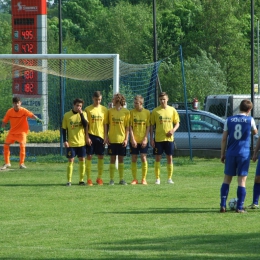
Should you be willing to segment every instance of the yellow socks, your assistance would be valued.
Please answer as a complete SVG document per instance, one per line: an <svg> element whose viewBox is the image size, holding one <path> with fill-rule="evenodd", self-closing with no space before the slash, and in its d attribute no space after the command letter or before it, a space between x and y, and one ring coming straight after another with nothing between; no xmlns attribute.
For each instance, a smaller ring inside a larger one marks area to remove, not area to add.
<svg viewBox="0 0 260 260"><path fill-rule="evenodd" d="M156 179L160 179L160 162L154 162L155 175Z"/></svg>
<svg viewBox="0 0 260 260"><path fill-rule="evenodd" d="M142 162L142 179L145 180L146 180L147 173L148 169L148 165L147 160L146 162Z"/></svg>
<svg viewBox="0 0 260 260"><path fill-rule="evenodd" d="M172 178L173 170L173 164L167 164L167 169L168 179L171 179Z"/></svg>
<svg viewBox="0 0 260 260"><path fill-rule="evenodd" d="M91 169L92 161L90 160L86 160L85 167L87 178L87 180L90 180L91 178Z"/></svg>
<svg viewBox="0 0 260 260"><path fill-rule="evenodd" d="M119 163L118 167L119 175L119 179L122 180L124 179L124 163Z"/></svg>
<svg viewBox="0 0 260 260"><path fill-rule="evenodd" d="M113 180L114 180L115 166L115 164L110 164L109 167L110 175L110 179Z"/></svg>
<svg viewBox="0 0 260 260"><path fill-rule="evenodd" d="M97 164L98 172L98 178L101 179L102 179L103 170L104 164L104 159L98 159L98 166Z"/></svg>
<svg viewBox="0 0 260 260"><path fill-rule="evenodd" d="M137 178L137 163L135 162L131 162L131 168L132 172L133 180L136 180Z"/></svg>
<svg viewBox="0 0 260 260"><path fill-rule="evenodd" d="M79 161L79 174L80 182L83 182L84 181L85 169L85 161Z"/></svg>
<svg viewBox="0 0 260 260"><path fill-rule="evenodd" d="M71 182L72 180L73 164L73 162L68 162L67 171L67 178L68 182Z"/></svg>

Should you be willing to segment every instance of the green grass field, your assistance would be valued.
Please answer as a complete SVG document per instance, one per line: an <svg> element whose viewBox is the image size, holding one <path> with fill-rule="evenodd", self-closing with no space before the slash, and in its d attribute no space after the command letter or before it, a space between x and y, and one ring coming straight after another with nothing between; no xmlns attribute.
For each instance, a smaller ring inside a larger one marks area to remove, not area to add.
<svg viewBox="0 0 260 260"><path fill-rule="evenodd" d="M18 162L12 162L12 169L0 172L0 259L139 259L178 259L182 260L195 259L260 259L260 235L259 218L260 210L251 211L246 214L240 214L230 211L224 214L219 214L219 191L223 176L223 166L218 159L207 160L195 158L192 163L186 158L176 158L173 178L175 185L166 184L166 167L162 166L161 179L161 185L156 185L152 165L149 169L148 180L149 185L145 186L141 185L113 186L108 185L109 178L108 165L105 165L104 180L105 186L78 186L78 164L74 166L73 183L72 187L66 187L66 163L53 163L27 162L28 169L23 170L18 169ZM252 163L247 184L246 205L251 203L254 174L256 164ZM231 186L229 199L236 196L236 179ZM133 179L128 164L125 176L128 183ZM96 166L93 164L93 181L96 177ZM118 183L118 173L115 182Z"/></svg>

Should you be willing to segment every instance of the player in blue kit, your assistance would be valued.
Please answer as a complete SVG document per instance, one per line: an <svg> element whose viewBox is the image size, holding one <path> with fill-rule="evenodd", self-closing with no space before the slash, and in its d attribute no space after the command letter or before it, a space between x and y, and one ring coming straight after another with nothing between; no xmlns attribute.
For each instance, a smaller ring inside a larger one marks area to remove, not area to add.
<svg viewBox="0 0 260 260"><path fill-rule="evenodd" d="M257 131L256 125L254 119L250 116L248 116L253 107L252 101L248 100L242 100L240 104L240 113L234 116L228 117L225 122L224 129L221 146L221 162L225 163L224 176L224 180L221 187L220 192L221 201L220 204L220 212L226 212L226 201L228 196L230 183L231 183L233 176L238 176L237 199L238 197L236 212L239 213L243 213L247 212L243 208L243 206L246 194L246 182L250 161L250 147L251 133L256 135Z"/></svg>
<svg viewBox="0 0 260 260"><path fill-rule="evenodd" d="M253 199L252 204L251 204L245 208L249 209L259 209L259 202L258 204L260 193L260 158L258 158L258 151L259 151L260 147L260 137L259 137L254 151L252 159L254 163L258 159L258 163L256 169L254 184L253 189Z"/></svg>

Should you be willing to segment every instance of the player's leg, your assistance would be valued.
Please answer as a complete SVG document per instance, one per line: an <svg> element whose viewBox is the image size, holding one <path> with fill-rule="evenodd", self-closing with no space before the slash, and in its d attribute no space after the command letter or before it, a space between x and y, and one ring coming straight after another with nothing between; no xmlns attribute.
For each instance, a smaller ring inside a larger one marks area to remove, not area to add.
<svg viewBox="0 0 260 260"><path fill-rule="evenodd" d="M247 176L238 176L238 180L237 195L238 200L237 203L237 212L242 213L244 212L244 206L243 208L245 198L246 196L246 182Z"/></svg>
<svg viewBox="0 0 260 260"><path fill-rule="evenodd" d="M11 167L10 158L10 145L14 143L15 141L15 139L12 134L8 134L5 141L4 146L4 159L5 163L4 164L1 168L1 170L4 170L10 167Z"/></svg>
<svg viewBox="0 0 260 260"><path fill-rule="evenodd" d="M142 153L141 155L142 171L142 177L141 184L146 185L147 185L146 176L147 178L148 166L147 159L147 155L146 153Z"/></svg>
<svg viewBox="0 0 260 260"><path fill-rule="evenodd" d="M23 169L27 167L24 164L26 153L26 147L25 149L26 143L26 139L27 135L25 133L21 133L23 134L17 135L16 141L20 143L20 169Z"/></svg>
<svg viewBox="0 0 260 260"><path fill-rule="evenodd" d="M233 156L228 156L226 157L225 166L224 173L225 173L223 182L220 189L220 212L226 212L226 202L228 197L230 184L232 180L233 176L236 176L236 169L237 169L235 157Z"/></svg>
<svg viewBox="0 0 260 260"><path fill-rule="evenodd" d="M85 165L86 151L86 147L85 145L81 147L77 147L76 150L79 161L79 185L85 185L84 179L85 171Z"/></svg>
<svg viewBox="0 0 260 260"><path fill-rule="evenodd" d="M91 178L91 173L92 159L92 155L87 155L85 165L85 170L87 178L87 185L92 186L93 186L93 184Z"/></svg>
<svg viewBox="0 0 260 260"><path fill-rule="evenodd" d="M96 181L98 185L103 185L102 174L103 176L104 162L104 150L105 152L104 140L102 138L98 137L97 136L97 141L95 143L95 152L98 156L98 162L97 166L98 170L98 173Z"/></svg>
<svg viewBox="0 0 260 260"><path fill-rule="evenodd" d="M147 185L147 181L146 180L148 168L147 157L148 148L148 144L147 143L146 147L141 147L140 150L141 157L142 169L142 178L141 182L143 185Z"/></svg>
<svg viewBox="0 0 260 260"><path fill-rule="evenodd" d="M247 205L247 209L259 209L259 204L260 188L260 161L258 158L258 161L256 169L254 184L253 189L253 198L252 205L251 203L248 207Z"/></svg>
<svg viewBox="0 0 260 260"><path fill-rule="evenodd" d="M98 185L103 185L103 181L102 179L104 167L104 155L98 155L98 166L97 164L98 170L98 175L96 181Z"/></svg>
<svg viewBox="0 0 260 260"><path fill-rule="evenodd" d="M161 168L160 166L161 156L163 152L163 146L162 142L155 142L155 146L153 150L153 153L155 156L154 168L155 176L156 179L155 184L160 184L160 168Z"/></svg>
<svg viewBox="0 0 260 260"><path fill-rule="evenodd" d="M76 153L75 152L74 148L70 147L66 148L66 157L68 158L67 173L67 184L65 185L70 186L71 186L72 178L73 168L74 158Z"/></svg>
<svg viewBox="0 0 260 260"><path fill-rule="evenodd" d="M94 153L94 143L93 143L94 141L91 134L90 136L89 134L89 138L91 139L91 145L86 145L86 150L87 156L85 164L85 168L87 179L87 185L89 186L93 186L93 184L91 178L92 159L92 157Z"/></svg>
<svg viewBox="0 0 260 260"><path fill-rule="evenodd" d="M237 171L238 179L237 196L238 200L237 203L237 207L236 211L239 213L244 213L244 202L246 195L246 181L248 174L249 167L250 161L250 155L244 157L241 156L237 157Z"/></svg>
<svg viewBox="0 0 260 260"><path fill-rule="evenodd" d="M167 171L168 179L167 183L169 184L173 184L174 182L172 181L173 169L173 163L172 158L174 150L174 142L164 142L164 148L166 156L167 162Z"/></svg>
<svg viewBox="0 0 260 260"><path fill-rule="evenodd" d="M123 185L127 185L127 184L124 179L124 158L126 155L126 147L123 147L120 143L118 146L118 163L119 179L120 179L119 184Z"/></svg>
<svg viewBox="0 0 260 260"><path fill-rule="evenodd" d="M138 152L138 148L133 147L130 142L130 146L131 162L131 170L133 179L131 183L133 185L138 184L137 175L137 164Z"/></svg>
<svg viewBox="0 0 260 260"><path fill-rule="evenodd" d="M114 185L114 178L115 170L115 166L117 151L116 144L110 144L108 147L108 153L110 156L110 163L109 167L110 179L109 185Z"/></svg>

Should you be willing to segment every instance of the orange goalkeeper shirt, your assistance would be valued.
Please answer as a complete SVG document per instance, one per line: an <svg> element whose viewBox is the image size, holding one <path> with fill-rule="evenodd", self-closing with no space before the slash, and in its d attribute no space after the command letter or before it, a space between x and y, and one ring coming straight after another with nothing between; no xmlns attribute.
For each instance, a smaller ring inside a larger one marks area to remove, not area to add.
<svg viewBox="0 0 260 260"><path fill-rule="evenodd" d="M14 108L9 109L6 113L2 121L5 123L9 123L7 122L10 121L10 128L9 133L12 134L18 134L25 133L27 134L29 130L29 126L28 124L27 117L28 117L32 118L34 114L28 110L22 107L20 107L19 111L15 111Z"/></svg>

